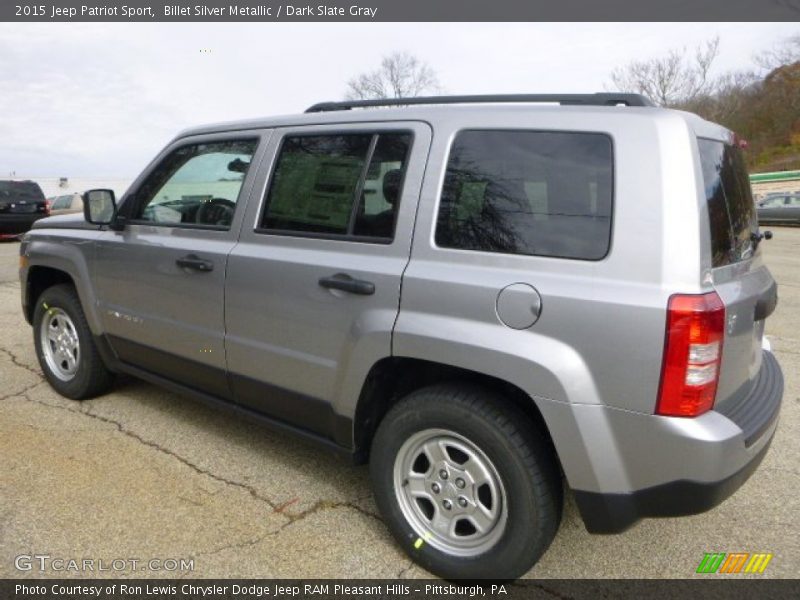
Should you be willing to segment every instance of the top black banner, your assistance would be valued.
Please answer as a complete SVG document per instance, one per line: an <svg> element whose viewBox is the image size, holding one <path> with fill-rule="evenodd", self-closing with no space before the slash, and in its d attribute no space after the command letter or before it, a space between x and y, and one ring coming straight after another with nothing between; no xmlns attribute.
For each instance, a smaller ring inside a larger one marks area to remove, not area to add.
<svg viewBox="0 0 800 600"><path fill-rule="evenodd" d="M764 22L800 20L800 0L472 0L317 0L289 2L277 0L98 0L88 2L76 0L9 2L5 0L0 5L0 20L26 22L72 21L81 22L103 21L148 22L322 22L474 22L554 22L682 21L701 22L724 21Z"/></svg>

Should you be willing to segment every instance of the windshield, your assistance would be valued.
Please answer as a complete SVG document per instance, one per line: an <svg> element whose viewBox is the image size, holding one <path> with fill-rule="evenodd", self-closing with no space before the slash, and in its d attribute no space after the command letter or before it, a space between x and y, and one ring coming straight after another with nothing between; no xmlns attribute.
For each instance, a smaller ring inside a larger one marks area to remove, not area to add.
<svg viewBox="0 0 800 600"><path fill-rule="evenodd" d="M750 236L758 229L757 217L746 166L739 148L722 142L705 139L698 140L711 233L712 267L718 267L742 261L751 257L754 249L754 243Z"/></svg>

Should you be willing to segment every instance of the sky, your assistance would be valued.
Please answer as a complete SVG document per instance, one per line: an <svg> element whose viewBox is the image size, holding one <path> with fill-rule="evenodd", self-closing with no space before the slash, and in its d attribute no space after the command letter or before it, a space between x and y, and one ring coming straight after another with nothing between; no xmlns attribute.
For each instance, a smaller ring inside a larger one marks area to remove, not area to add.
<svg viewBox="0 0 800 600"><path fill-rule="evenodd" d="M635 59L658 57L672 49L691 48L718 35L721 48L713 69L717 73L754 67L753 55L800 31L798 23L412 23L213 23L48 23L0 24L0 176L35 177L134 177L178 131L198 124L301 112L315 102L342 99L348 79L378 67L383 54L404 50L427 62L436 71L444 91L451 94L591 92L608 90L610 71Z"/></svg>

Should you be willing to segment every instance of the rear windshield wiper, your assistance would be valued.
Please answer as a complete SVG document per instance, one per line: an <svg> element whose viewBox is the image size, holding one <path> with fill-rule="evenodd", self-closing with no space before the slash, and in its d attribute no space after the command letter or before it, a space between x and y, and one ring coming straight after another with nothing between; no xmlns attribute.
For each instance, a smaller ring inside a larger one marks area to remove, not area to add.
<svg viewBox="0 0 800 600"><path fill-rule="evenodd" d="M750 238L753 243L754 247L754 251L758 246L761 241L765 239L768 240L772 239L773 235L771 231L767 230L762 233L758 232L752 232Z"/></svg>

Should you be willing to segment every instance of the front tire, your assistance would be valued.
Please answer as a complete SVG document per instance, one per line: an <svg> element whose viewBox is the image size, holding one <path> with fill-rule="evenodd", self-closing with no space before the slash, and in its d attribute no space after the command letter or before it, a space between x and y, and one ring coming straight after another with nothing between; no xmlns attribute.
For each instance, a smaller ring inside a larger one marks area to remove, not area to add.
<svg viewBox="0 0 800 600"><path fill-rule="evenodd" d="M47 288L38 298L33 317L34 342L39 363L48 382L60 395L77 400L92 398L107 391L113 382L113 375L106 367L99 354L74 287L66 283Z"/></svg>
<svg viewBox="0 0 800 600"><path fill-rule="evenodd" d="M380 423L372 444L370 463L370 472L377 503L392 533L412 559L431 572L447 579L480 579L511 580L525 574L548 548L559 526L562 506L562 486L555 456L546 434L524 414L500 395L477 386L451 384L431 386L414 392L394 406Z"/></svg>

